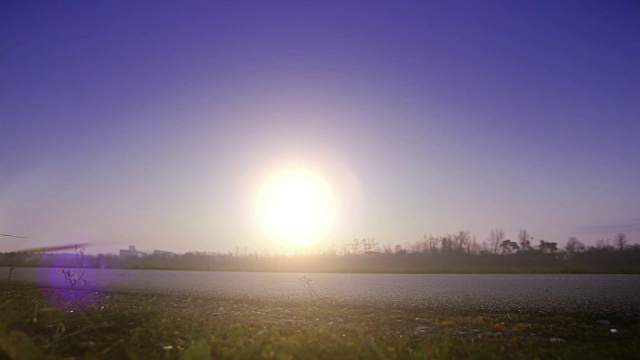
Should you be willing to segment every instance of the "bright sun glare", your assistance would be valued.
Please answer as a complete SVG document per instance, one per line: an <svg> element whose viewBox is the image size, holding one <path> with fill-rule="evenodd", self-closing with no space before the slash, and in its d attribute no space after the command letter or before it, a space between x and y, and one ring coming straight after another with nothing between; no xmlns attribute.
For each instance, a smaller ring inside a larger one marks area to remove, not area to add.
<svg viewBox="0 0 640 360"><path fill-rule="evenodd" d="M329 233L335 216L335 204L333 194L328 183L320 173L308 168L287 168L276 172L265 181L259 191L257 204L258 218L261 226L269 238L288 247L298 248L311 245Z"/></svg>

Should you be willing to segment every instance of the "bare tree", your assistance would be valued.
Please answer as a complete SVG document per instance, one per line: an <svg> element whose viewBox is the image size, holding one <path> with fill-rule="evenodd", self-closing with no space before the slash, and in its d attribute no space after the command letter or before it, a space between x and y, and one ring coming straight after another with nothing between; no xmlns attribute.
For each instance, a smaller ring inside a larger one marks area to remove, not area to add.
<svg viewBox="0 0 640 360"><path fill-rule="evenodd" d="M451 235L441 236L440 240L441 246L440 244L441 252L444 253L451 252L453 249L453 242L452 237Z"/></svg>
<svg viewBox="0 0 640 360"><path fill-rule="evenodd" d="M364 253L377 252L378 248L378 244L376 240L373 238L365 238L361 240L362 246L363 251Z"/></svg>
<svg viewBox="0 0 640 360"><path fill-rule="evenodd" d="M610 251L608 250L612 250L613 247L610 244L610 240L608 239L600 239L596 241L595 246L596 249L605 250Z"/></svg>
<svg viewBox="0 0 640 360"><path fill-rule="evenodd" d="M520 245L521 250L526 250L531 249L531 240L532 238L529 233L524 229L519 230L518 238Z"/></svg>
<svg viewBox="0 0 640 360"><path fill-rule="evenodd" d="M454 251L463 252L467 251L471 240L469 231L459 231L458 234L455 234L451 236L453 244L453 249Z"/></svg>
<svg viewBox="0 0 640 360"><path fill-rule="evenodd" d="M427 237L425 233L423 240L425 244L425 252L427 252L431 254L435 254L438 253L439 247L439 239L431 234Z"/></svg>
<svg viewBox="0 0 640 360"><path fill-rule="evenodd" d="M351 244L350 249L351 250L351 254L358 254L360 251L360 240L358 239L354 239Z"/></svg>
<svg viewBox="0 0 640 360"><path fill-rule="evenodd" d="M585 245L581 242L575 237L570 237L565 247L565 250L569 253L583 252L585 249Z"/></svg>
<svg viewBox="0 0 640 360"><path fill-rule="evenodd" d="M401 246L403 245L396 244L394 248L394 253L397 254L405 254L407 253L406 249Z"/></svg>
<svg viewBox="0 0 640 360"><path fill-rule="evenodd" d="M614 246L618 248L619 251L623 251L627 244L626 236L624 233L621 233L617 234L614 240Z"/></svg>
<svg viewBox="0 0 640 360"><path fill-rule="evenodd" d="M380 252L380 245L375 238L370 238L370 243L372 251L376 252Z"/></svg>
<svg viewBox="0 0 640 360"><path fill-rule="evenodd" d="M477 239L474 235L468 242L465 250L467 254L471 254L476 255L480 253L482 246L478 243Z"/></svg>
<svg viewBox="0 0 640 360"><path fill-rule="evenodd" d="M498 254L498 249L500 245L504 240L505 234L503 230L502 229L498 229L496 228L491 230L490 236L488 240L489 242L489 247L490 251L494 254Z"/></svg>

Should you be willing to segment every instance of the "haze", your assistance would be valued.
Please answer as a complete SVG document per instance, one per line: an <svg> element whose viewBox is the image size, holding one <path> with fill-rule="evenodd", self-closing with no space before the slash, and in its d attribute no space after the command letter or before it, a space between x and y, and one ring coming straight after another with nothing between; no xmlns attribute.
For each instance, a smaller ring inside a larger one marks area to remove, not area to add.
<svg viewBox="0 0 640 360"><path fill-rule="evenodd" d="M624 231L632 245L640 240L640 107L640 8L636 2L565 2L561 1L351 2L106 2L62 3L15 1L0 6L0 232L21 235L28 239L0 238L0 251L77 242L101 242L104 250L113 251L131 244L143 250L194 251L226 251L238 246L257 251L283 246L265 232L255 212L263 182L282 168L300 167L313 169L329 184L336 209L329 229L313 246L338 244L370 236L382 244L414 242L426 234L445 234L467 229L482 242L493 228L504 228L507 239L516 240L519 229L526 229L536 238L563 244L573 235L588 245Z"/></svg>

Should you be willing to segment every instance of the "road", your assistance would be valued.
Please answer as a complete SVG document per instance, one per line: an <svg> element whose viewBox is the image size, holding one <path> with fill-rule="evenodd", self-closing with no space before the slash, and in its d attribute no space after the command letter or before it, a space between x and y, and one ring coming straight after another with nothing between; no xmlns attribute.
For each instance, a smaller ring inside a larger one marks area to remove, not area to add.
<svg viewBox="0 0 640 360"><path fill-rule="evenodd" d="M324 301L396 307L410 307L477 310L484 311L528 311L625 312L629 314L640 314L640 275L573 275L415 274L314 274L305 275L312 280L313 289ZM303 274L283 273L214 272L143 270L107 270L87 269L83 276L87 283L83 290L99 291L203 296L236 297L273 300L308 301L312 296L301 280ZM71 287L59 268L16 268L11 275L12 283L47 287L66 288ZM9 275L9 268L0 268L0 273ZM71 269L80 276L82 269ZM84 283L80 281L75 287L82 287Z"/></svg>

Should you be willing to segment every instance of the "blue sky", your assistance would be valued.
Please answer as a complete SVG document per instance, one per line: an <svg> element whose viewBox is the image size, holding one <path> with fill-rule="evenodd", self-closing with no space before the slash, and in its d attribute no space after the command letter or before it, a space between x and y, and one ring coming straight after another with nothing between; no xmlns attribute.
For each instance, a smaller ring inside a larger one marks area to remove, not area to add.
<svg viewBox="0 0 640 360"><path fill-rule="evenodd" d="M563 243L572 235L589 244L623 231L632 243L640 243L640 136L640 6L633 1L603 2L546 1L286 2L83 2L59 4L16 0L0 7L0 231L28 236L28 240L0 239L0 251L78 241L112 241L111 250L133 243L143 249L222 251L245 245L258 251L271 246L255 223L253 208L260 181L281 164L303 164L322 171L334 188L339 218L325 244L371 236L386 244L413 242L426 233L441 234L469 229L482 242L493 228L503 228L510 239L523 227L536 238Z"/></svg>

